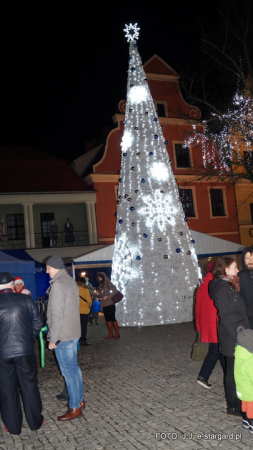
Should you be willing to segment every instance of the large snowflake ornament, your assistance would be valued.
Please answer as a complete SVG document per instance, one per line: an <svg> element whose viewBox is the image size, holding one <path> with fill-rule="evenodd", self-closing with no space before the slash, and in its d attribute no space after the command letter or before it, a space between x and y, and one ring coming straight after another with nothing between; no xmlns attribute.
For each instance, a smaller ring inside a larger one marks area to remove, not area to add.
<svg viewBox="0 0 253 450"><path fill-rule="evenodd" d="M138 247L135 247L130 244L125 233L115 243L114 253L113 260L114 272L112 277L112 281L119 289L125 295L125 289L130 279L139 278L140 274L137 270L132 267L132 262L133 256L137 253Z"/></svg>
<svg viewBox="0 0 253 450"><path fill-rule="evenodd" d="M159 161L153 163L150 168L149 171L152 177L153 178L158 181L167 181L169 178L169 172L168 168L163 162Z"/></svg>
<svg viewBox="0 0 253 450"><path fill-rule="evenodd" d="M129 25L125 24L125 28L126 27L123 31L127 33L126 34L125 37L127 38L127 42L129 42L135 40L139 38L139 32L140 28L137 28L137 24L136 22L133 26L131 23Z"/></svg>
<svg viewBox="0 0 253 450"><path fill-rule="evenodd" d="M125 151L129 149L127 148L130 148L133 142L133 136L131 132L129 131L125 131L122 138L121 145L122 151Z"/></svg>
<svg viewBox="0 0 253 450"><path fill-rule="evenodd" d="M166 194L162 192L157 188L153 196L149 195L143 196L143 201L145 205L136 211L140 214L146 216L146 225L148 228L152 228L156 225L162 233L166 229L166 224L170 224L171 226L175 226L175 216L179 211L179 207L170 194Z"/></svg>
<svg viewBox="0 0 253 450"><path fill-rule="evenodd" d="M148 90L143 86L133 86L130 91L129 94L129 99L131 103L138 104L142 102L147 101L148 97Z"/></svg>

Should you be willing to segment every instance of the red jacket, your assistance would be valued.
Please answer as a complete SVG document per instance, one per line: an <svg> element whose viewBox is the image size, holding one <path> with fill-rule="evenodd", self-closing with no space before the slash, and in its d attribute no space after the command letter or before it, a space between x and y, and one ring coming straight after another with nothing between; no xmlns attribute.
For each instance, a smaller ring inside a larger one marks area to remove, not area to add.
<svg viewBox="0 0 253 450"><path fill-rule="evenodd" d="M212 273L207 273L206 277L203 278L203 282L200 286L197 292L196 303L196 325L197 331L201 333L201 342L216 343L218 342L218 335L217 331L218 327L218 319L217 310L212 299L210 297L208 293L208 287L209 283L213 278Z"/></svg>

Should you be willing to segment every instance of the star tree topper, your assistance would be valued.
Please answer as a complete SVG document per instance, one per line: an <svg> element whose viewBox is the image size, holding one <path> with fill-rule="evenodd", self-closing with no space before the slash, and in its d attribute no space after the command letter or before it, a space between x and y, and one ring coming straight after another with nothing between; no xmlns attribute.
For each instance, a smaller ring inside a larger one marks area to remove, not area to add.
<svg viewBox="0 0 253 450"><path fill-rule="evenodd" d="M139 32L140 28L137 28L137 24L136 22L133 26L131 23L129 25L125 24L125 28L126 27L123 31L127 32L126 33L125 37L127 38L127 42L135 40L139 38Z"/></svg>

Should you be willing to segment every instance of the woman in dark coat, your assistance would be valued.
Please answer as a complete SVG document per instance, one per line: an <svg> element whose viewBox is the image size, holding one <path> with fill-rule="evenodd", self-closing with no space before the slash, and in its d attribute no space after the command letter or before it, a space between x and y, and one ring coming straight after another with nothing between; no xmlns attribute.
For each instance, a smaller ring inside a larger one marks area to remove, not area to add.
<svg viewBox="0 0 253 450"><path fill-rule="evenodd" d="M106 339L114 338L116 339L120 338L118 324L115 317L115 304L111 298L119 292L109 279L104 272L98 272L96 275L96 279L99 283L98 287L98 291L95 295L95 297L100 299L100 305L103 311L104 315L107 325L109 333ZM115 337L113 331L113 327L115 331Z"/></svg>
<svg viewBox="0 0 253 450"><path fill-rule="evenodd" d="M213 299L218 312L219 319L218 328L220 351L225 357L225 376L224 380L225 388L225 393L227 404L227 414L234 416L241 416L240 401L237 396L234 378L234 356L235 346L237 342L237 328L241 325L245 328L249 329L250 327L248 318L243 299L240 294L239 282L237 264L235 260L228 256L224 256L218 259L213 274L214 278L209 285L209 296Z"/></svg>

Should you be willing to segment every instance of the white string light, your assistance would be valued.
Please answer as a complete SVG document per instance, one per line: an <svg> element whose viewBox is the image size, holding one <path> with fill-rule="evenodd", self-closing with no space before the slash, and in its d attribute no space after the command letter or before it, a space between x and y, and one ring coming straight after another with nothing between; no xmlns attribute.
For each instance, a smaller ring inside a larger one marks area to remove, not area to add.
<svg viewBox="0 0 253 450"><path fill-rule="evenodd" d="M250 92L250 88L246 86L243 93L238 90L234 95L232 105L225 114L211 113L219 125L219 132L213 132L203 121L203 129L198 128L195 123L192 125L193 133L186 140L187 145L201 145L202 149L203 167L216 170L220 176L229 172L230 168L233 163L237 166L244 157L243 151L252 151L253 147L253 110L252 97ZM219 158L216 156L218 151Z"/></svg>

